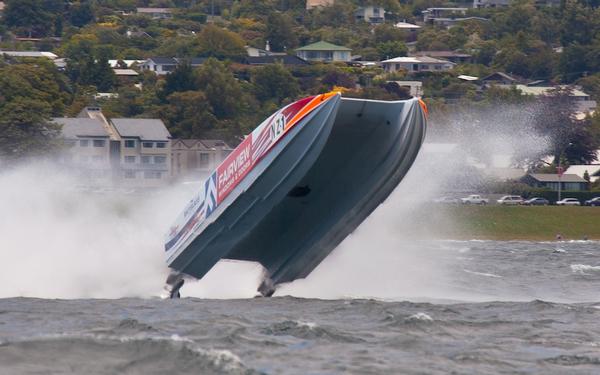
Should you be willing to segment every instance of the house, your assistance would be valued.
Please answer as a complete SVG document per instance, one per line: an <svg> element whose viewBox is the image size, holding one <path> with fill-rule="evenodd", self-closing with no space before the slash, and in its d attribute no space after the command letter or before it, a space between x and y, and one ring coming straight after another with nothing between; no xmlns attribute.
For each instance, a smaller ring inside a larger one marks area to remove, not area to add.
<svg viewBox="0 0 600 375"><path fill-rule="evenodd" d="M178 178L203 178L212 172L231 152L233 148L223 141L219 140L187 139L173 139L171 149L171 166L172 176Z"/></svg>
<svg viewBox="0 0 600 375"><path fill-rule="evenodd" d="M172 18L172 9L170 8L137 8L136 10L137 14L144 15L151 17L153 19L167 19Z"/></svg>
<svg viewBox="0 0 600 375"><path fill-rule="evenodd" d="M421 27L421 26L403 21L404 22L399 22L393 25L393 27L402 30L407 34L406 36L406 40L407 42L411 42L416 41L418 32L420 31Z"/></svg>
<svg viewBox="0 0 600 375"><path fill-rule="evenodd" d="M62 125L62 134L63 141L66 146L60 158L60 162L67 167L86 183L97 186L105 186L110 184L112 180L112 170L110 162L110 135L100 120L91 118L53 118L52 121Z"/></svg>
<svg viewBox="0 0 600 375"><path fill-rule="evenodd" d="M206 59L204 58L180 58L158 57L153 57L144 61L139 67L143 70L149 70L153 72L158 75L164 75L168 74L176 69L179 64L188 63L193 67L197 67L203 64Z"/></svg>
<svg viewBox="0 0 600 375"><path fill-rule="evenodd" d="M595 182L600 179L600 164L592 164L590 165L570 165L565 172L565 174L573 174L578 176L584 178L585 173L587 172L590 178L590 182L594 183Z"/></svg>
<svg viewBox="0 0 600 375"><path fill-rule="evenodd" d="M171 178L171 136L163 122L159 119L118 118L114 118L110 121L121 140L119 147L122 185L132 187L157 187L165 184Z"/></svg>
<svg viewBox="0 0 600 375"><path fill-rule="evenodd" d="M317 7L321 7L330 6L334 4L335 0L307 0L306 3L306 8L307 10L312 9Z"/></svg>
<svg viewBox="0 0 600 375"><path fill-rule="evenodd" d="M244 59L244 62L248 65L265 65L269 64L280 63L284 65L294 66L309 65L310 63L297 56L289 55L286 54L282 55L278 55L256 56L249 56Z"/></svg>
<svg viewBox="0 0 600 375"><path fill-rule="evenodd" d="M590 95L582 91L581 87L577 86L558 85L556 86L530 86L522 84L518 84L514 85L498 85L498 87L510 89L508 88L514 87L518 90L520 90L523 95L531 95L536 97L553 95L553 91L560 89L566 89L570 88L569 98L571 98L574 102L575 108L575 112L586 113L594 111L597 107L597 102L591 99Z"/></svg>
<svg viewBox="0 0 600 375"><path fill-rule="evenodd" d="M56 118L52 120L63 125L62 131L64 140L68 147L61 159L64 164L81 176L88 179L84 182L95 186L100 185L116 185L134 188L158 187L169 181L171 177L170 146L170 134L160 119L125 119L121 118L107 119L99 107L85 107L76 118Z"/></svg>
<svg viewBox="0 0 600 375"><path fill-rule="evenodd" d="M127 69L113 68L113 71L119 82L124 83L131 83L136 81L136 79L139 75L139 73L132 69Z"/></svg>
<svg viewBox="0 0 600 375"><path fill-rule="evenodd" d="M473 0L473 8L495 8L508 7L512 1L509 0ZM559 6L562 0L536 0L535 3L536 6Z"/></svg>
<svg viewBox="0 0 600 375"><path fill-rule="evenodd" d="M447 7L445 8L427 8L427 10L422 11L424 23L440 27L451 28L457 24L467 21L475 21L486 22L490 20L482 17L466 17L466 15L468 8L456 7Z"/></svg>
<svg viewBox="0 0 600 375"><path fill-rule="evenodd" d="M414 97L422 97L423 93L422 82L418 81L387 81L390 82L395 82L398 86L406 88L410 89L409 90L409 94Z"/></svg>
<svg viewBox="0 0 600 375"><path fill-rule="evenodd" d="M357 21L364 21L373 24L380 24L385 22L385 11L382 7L378 6L369 6L361 7L355 11L354 16Z"/></svg>
<svg viewBox="0 0 600 375"><path fill-rule="evenodd" d="M254 57L263 56L269 56L274 54L278 54L279 53L272 52L268 49L263 49L255 47L250 46L246 46L245 48L248 56Z"/></svg>
<svg viewBox="0 0 600 375"><path fill-rule="evenodd" d="M347 62L351 60L351 49L346 47L336 45L324 41L320 41L315 43L296 49L296 55L301 58L307 61L332 62Z"/></svg>
<svg viewBox="0 0 600 375"><path fill-rule="evenodd" d="M52 60L58 59L58 56L52 52L36 51L12 51L0 50L0 55L4 55L12 57L23 58L46 58Z"/></svg>
<svg viewBox="0 0 600 375"><path fill-rule="evenodd" d="M563 174L560 178L558 174L539 174L531 173L523 177L522 181L531 186L538 188L547 188L557 192L560 184L562 191L580 191L587 190L587 181L575 174Z"/></svg>
<svg viewBox="0 0 600 375"><path fill-rule="evenodd" d="M508 74L501 72L496 72L480 79L484 85L509 85L516 84L520 83L520 80Z"/></svg>
<svg viewBox="0 0 600 375"><path fill-rule="evenodd" d="M426 56L421 56L417 57L399 57L382 61L381 64L386 73L392 73L401 70L405 70L410 73L419 72L426 72L447 71L453 68L455 64L451 62Z"/></svg>
<svg viewBox="0 0 600 375"><path fill-rule="evenodd" d="M493 8L508 7L510 3L510 0L474 0L473 3L473 8L477 9L478 8Z"/></svg>
<svg viewBox="0 0 600 375"><path fill-rule="evenodd" d="M139 67L143 70L149 70L153 72L158 75L165 75L173 71L178 66L178 62L175 58L163 57L153 57L144 61Z"/></svg>
<svg viewBox="0 0 600 375"><path fill-rule="evenodd" d="M393 27L413 33L417 33L421 28L421 26L403 21L404 22L399 22L393 25Z"/></svg>
<svg viewBox="0 0 600 375"><path fill-rule="evenodd" d="M115 59L111 59L107 61L111 68L131 68L134 64L137 65L141 65L148 60L123 60L119 59L119 60Z"/></svg>
<svg viewBox="0 0 600 375"><path fill-rule="evenodd" d="M423 21L426 23L434 24L436 19L449 19L460 18L460 16L466 15L468 8L458 7L432 7L422 11L423 17Z"/></svg>
<svg viewBox="0 0 600 375"><path fill-rule="evenodd" d="M453 51L417 51L410 54L410 56L427 56L435 58L440 59L446 60L457 64L464 63L470 63L472 60L472 55L464 53Z"/></svg>

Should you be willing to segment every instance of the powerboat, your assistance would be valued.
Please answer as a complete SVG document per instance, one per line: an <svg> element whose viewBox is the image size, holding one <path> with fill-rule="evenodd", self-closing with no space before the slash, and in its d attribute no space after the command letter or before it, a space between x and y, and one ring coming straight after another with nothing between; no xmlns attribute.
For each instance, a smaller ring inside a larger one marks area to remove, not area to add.
<svg viewBox="0 0 600 375"><path fill-rule="evenodd" d="M342 97L337 91L305 98L283 107L260 124L214 171L187 205L166 236L165 249L167 265L173 272L168 281L171 296L177 296L185 277L200 279L221 259L228 259L258 262L265 268L264 276L258 290L264 296L271 296L279 284L306 277L392 192L408 171L416 157L425 136L427 108L421 100L383 101Z"/></svg>

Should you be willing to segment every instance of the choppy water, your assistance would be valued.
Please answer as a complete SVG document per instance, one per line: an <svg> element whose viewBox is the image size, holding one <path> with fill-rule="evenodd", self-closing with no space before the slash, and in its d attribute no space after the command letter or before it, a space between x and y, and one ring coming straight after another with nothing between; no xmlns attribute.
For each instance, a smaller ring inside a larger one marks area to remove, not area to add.
<svg viewBox="0 0 600 375"><path fill-rule="evenodd" d="M424 257L434 257L447 272L438 298L402 300L350 299L325 300L284 296L268 299L207 300L190 298L175 301L158 299L66 300L11 298L0 300L0 374L217 374L337 374L341 373L364 374L599 374L600 368L600 242L537 243L515 242L440 241L422 244ZM419 296L418 288L410 295Z"/></svg>

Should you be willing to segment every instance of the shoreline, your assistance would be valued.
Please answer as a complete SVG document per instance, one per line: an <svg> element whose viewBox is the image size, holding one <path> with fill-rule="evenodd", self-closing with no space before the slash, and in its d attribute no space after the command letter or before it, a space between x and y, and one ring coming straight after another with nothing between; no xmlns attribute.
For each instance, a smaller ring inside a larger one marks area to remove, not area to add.
<svg viewBox="0 0 600 375"><path fill-rule="evenodd" d="M460 206L437 205L432 204L424 206L415 212L411 212L411 216L420 228L411 229L412 234L429 238L464 241L473 240L553 242L585 240L596 241L600 240L600 207L526 206ZM557 239L559 233L561 238Z"/></svg>

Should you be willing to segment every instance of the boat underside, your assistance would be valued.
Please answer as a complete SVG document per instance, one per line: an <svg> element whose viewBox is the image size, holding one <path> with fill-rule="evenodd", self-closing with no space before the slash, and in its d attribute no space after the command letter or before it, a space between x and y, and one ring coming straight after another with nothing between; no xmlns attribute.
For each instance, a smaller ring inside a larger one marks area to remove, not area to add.
<svg viewBox="0 0 600 375"><path fill-rule="evenodd" d="M250 186L245 187L225 211L198 236L186 250L171 263L169 267L198 278L203 277L220 258L259 262L265 269L265 280L259 289L265 295L272 294L276 285L308 276L334 248L364 220L393 190L408 171L417 155L425 134L425 116L417 99L393 102L342 98L332 103L291 136L287 143L278 144L271 160L264 160L265 166Z"/></svg>

